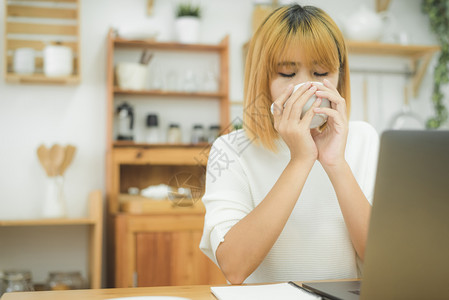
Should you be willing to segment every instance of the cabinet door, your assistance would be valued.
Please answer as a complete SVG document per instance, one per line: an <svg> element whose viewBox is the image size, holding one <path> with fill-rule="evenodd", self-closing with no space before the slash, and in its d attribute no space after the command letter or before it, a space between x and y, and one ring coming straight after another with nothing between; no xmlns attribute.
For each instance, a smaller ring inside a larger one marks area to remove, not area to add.
<svg viewBox="0 0 449 300"><path fill-rule="evenodd" d="M201 238L202 232L198 231L177 231L173 232L144 232L136 234L136 257L137 287L150 286L183 285L214 284L222 284L227 282L218 267L205 256L199 249L199 243Z"/></svg>

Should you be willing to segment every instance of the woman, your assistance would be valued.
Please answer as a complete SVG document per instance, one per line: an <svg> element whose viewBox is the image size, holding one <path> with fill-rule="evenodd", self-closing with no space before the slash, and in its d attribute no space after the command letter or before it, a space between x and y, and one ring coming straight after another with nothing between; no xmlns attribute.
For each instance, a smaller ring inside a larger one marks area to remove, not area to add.
<svg viewBox="0 0 449 300"><path fill-rule="evenodd" d="M316 7L294 5L280 8L273 12L258 29L251 41L246 63L244 129L221 137L213 145L209 156L205 195L203 201L206 207L205 225L200 249L219 266L227 279L231 284L300 280L351 278L360 276L358 267L364 256L377 160L378 136L375 130L364 122L348 122L350 99L349 72L347 53L343 37L337 26L326 13ZM316 113L328 115L327 123L320 128L310 129L311 120ZM314 93L318 99L301 119L303 106ZM331 108L320 108L321 98L327 98L331 103ZM294 93L293 85L306 82ZM270 106L274 103L276 108L270 114Z"/></svg>

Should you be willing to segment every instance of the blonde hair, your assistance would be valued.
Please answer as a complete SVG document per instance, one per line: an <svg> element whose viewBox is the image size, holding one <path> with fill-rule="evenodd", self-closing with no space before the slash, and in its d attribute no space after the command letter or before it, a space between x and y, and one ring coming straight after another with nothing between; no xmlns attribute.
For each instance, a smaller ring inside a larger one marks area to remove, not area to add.
<svg viewBox="0 0 449 300"><path fill-rule="evenodd" d="M274 127L273 118L270 112L270 107L272 103L270 88L270 84L273 76L277 71L278 64L288 57L292 57L299 49L306 59L306 67L310 68L317 63L326 69L339 72L339 77L337 89L342 97L346 99L348 115L350 108L350 96L349 69L347 57L347 52L343 36L335 22L321 9L311 6L301 6L296 4L279 8L269 15L255 33L249 44L245 67L244 92L244 108L243 125L249 138L276 152L275 140L279 137Z"/></svg>

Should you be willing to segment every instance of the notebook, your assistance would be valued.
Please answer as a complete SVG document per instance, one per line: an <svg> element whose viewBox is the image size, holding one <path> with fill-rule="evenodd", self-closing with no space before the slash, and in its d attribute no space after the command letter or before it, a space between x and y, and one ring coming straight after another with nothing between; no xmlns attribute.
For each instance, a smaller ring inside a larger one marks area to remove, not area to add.
<svg viewBox="0 0 449 300"><path fill-rule="evenodd" d="M322 298L298 286L292 282L287 283L268 284L260 285L252 285L230 286L225 286L211 287L211 291L218 300L271 300L275 299L290 300L318 300Z"/></svg>
<svg viewBox="0 0 449 300"><path fill-rule="evenodd" d="M305 283L303 286L330 299L359 299L359 291L361 300L442 299L449 299L449 131L387 131L382 134L371 218L360 290L354 289L358 283L338 282Z"/></svg>

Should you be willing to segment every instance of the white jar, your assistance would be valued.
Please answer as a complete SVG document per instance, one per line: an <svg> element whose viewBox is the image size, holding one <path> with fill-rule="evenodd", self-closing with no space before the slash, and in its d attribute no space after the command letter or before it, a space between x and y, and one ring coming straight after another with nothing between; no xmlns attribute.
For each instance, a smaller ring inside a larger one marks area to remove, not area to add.
<svg viewBox="0 0 449 300"><path fill-rule="evenodd" d="M116 69L116 75L117 81L119 88L126 90L144 90L146 86L147 80L147 76L148 66L137 63L122 62L117 64Z"/></svg>
<svg viewBox="0 0 449 300"><path fill-rule="evenodd" d="M43 56L44 64L43 66L45 75L50 77L65 76L70 76L73 72L73 54L71 48L66 46L58 45L49 45L44 48L43 52Z"/></svg>
<svg viewBox="0 0 449 300"><path fill-rule="evenodd" d="M13 62L13 69L15 73L20 74L31 74L35 72L35 50L32 48L28 48L24 47L26 48L19 48L15 50Z"/></svg>

